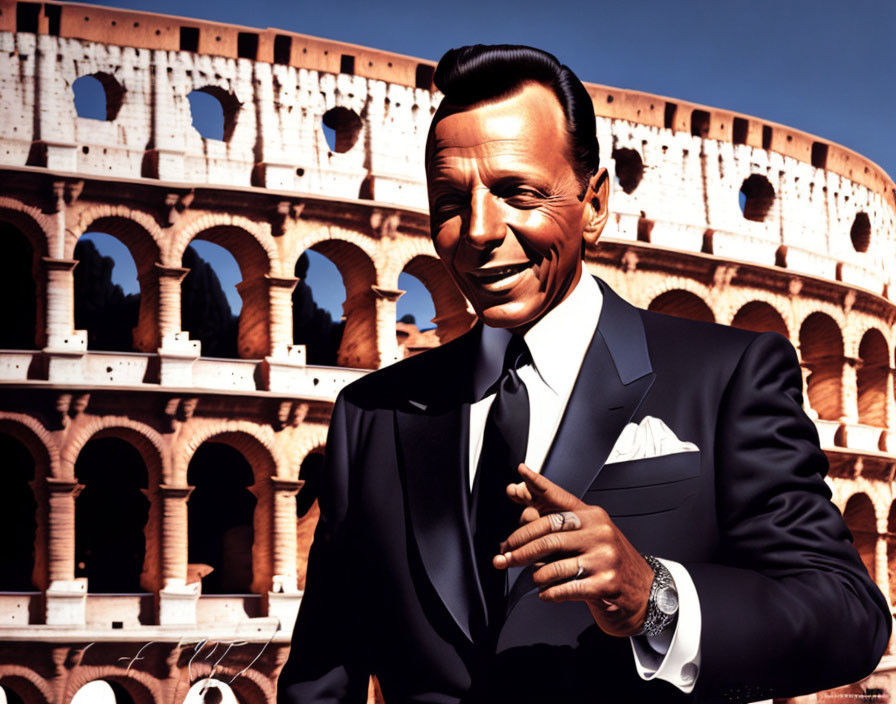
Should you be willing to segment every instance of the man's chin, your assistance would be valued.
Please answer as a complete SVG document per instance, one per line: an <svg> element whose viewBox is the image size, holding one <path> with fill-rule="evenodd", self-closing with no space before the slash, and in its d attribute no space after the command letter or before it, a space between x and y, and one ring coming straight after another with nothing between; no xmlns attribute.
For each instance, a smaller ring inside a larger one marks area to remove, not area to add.
<svg viewBox="0 0 896 704"><path fill-rule="evenodd" d="M490 306L477 310L477 317L486 325L497 328L504 328L512 330L525 329L533 324L538 317L537 312L532 310L530 306L512 302L503 304Z"/></svg>

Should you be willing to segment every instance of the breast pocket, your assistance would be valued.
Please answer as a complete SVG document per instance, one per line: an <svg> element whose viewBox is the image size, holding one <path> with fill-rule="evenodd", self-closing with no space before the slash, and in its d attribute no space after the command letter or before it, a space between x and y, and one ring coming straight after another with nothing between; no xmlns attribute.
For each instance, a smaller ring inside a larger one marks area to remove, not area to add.
<svg viewBox="0 0 896 704"><path fill-rule="evenodd" d="M600 506L612 516L637 516L673 510L698 492L699 484L701 452L691 451L643 459L608 464L604 466L596 479L582 497L586 503Z"/></svg>

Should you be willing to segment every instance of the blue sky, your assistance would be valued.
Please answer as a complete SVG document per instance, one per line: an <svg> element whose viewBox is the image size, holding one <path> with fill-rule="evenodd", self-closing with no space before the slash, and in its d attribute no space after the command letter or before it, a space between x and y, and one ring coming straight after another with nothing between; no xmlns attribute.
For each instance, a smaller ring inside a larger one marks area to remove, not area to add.
<svg viewBox="0 0 896 704"><path fill-rule="evenodd" d="M527 43L553 52L585 81L650 92L734 110L795 127L859 151L896 177L896 0L752 0L745 2L694 0L601 1L461 0L443 4L404 0L317 2L198 0L188 3L172 0L101 0L95 4L173 14L262 28L272 27L359 44L433 60L452 47L472 43ZM309 280L326 266L312 261ZM411 292L398 302L405 307L417 297Z"/></svg>

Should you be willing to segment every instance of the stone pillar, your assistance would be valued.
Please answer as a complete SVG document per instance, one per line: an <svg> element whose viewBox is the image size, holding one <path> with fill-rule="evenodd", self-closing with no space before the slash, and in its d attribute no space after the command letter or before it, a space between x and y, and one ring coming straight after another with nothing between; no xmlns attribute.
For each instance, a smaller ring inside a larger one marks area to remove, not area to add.
<svg viewBox="0 0 896 704"><path fill-rule="evenodd" d="M851 424L858 424L857 365L861 362L854 358L844 357L842 366L841 397L842 411L841 422Z"/></svg>
<svg viewBox="0 0 896 704"><path fill-rule="evenodd" d="M196 603L200 594L201 586L199 582L187 584L188 544L188 533L187 500L194 488L187 486L160 485L158 494L161 505L161 578L162 588L159 594L159 625L196 624Z"/></svg>
<svg viewBox="0 0 896 704"><path fill-rule="evenodd" d="M300 480L292 480L273 477L271 481L273 500L273 573L271 590L268 594L268 616L278 616L282 627L286 629L295 621L300 601L300 593L297 586L297 530L296 495L304 482Z"/></svg>
<svg viewBox="0 0 896 704"><path fill-rule="evenodd" d="M48 360L48 377L49 381L68 382L82 379L83 356L87 349L87 331L74 329L74 295L73 272L78 260L43 257L42 259L46 273L46 347L44 351Z"/></svg>
<svg viewBox="0 0 896 704"><path fill-rule="evenodd" d="M886 420L885 427L892 428L896 423L896 397L894 397L894 369L888 369L886 384Z"/></svg>
<svg viewBox="0 0 896 704"><path fill-rule="evenodd" d="M339 366L364 369L374 369L379 367L381 346L388 349L388 336L384 336L380 321L390 320L391 335L394 339L394 306L389 319L386 312L381 312L378 306L383 303L375 288L357 289L350 293L354 287L347 281L347 297L343 305L345 326L337 362Z"/></svg>
<svg viewBox="0 0 896 704"><path fill-rule="evenodd" d="M159 323L159 271L156 265L138 273L138 278L140 293L140 301L137 326L132 331L134 351L155 353L161 345Z"/></svg>
<svg viewBox="0 0 896 704"><path fill-rule="evenodd" d="M188 331L182 331L181 308L181 284L189 269L180 267L170 267L155 263L158 291L158 330L160 345L158 351L160 359L160 383L164 386L192 386L192 366L200 354L200 341L190 340Z"/></svg>
<svg viewBox="0 0 896 704"><path fill-rule="evenodd" d="M406 291L398 289L387 289L377 286L371 287L376 297L376 339L379 356L379 364L381 368L401 359L401 355L396 336L397 302Z"/></svg>
<svg viewBox="0 0 896 704"><path fill-rule="evenodd" d="M292 294L298 282L298 277L276 277L269 275L265 275L268 285L269 292L270 356L276 358L287 355L286 350L293 342L293 335Z"/></svg>
<svg viewBox="0 0 896 704"><path fill-rule="evenodd" d="M86 618L87 579L75 579L75 499L83 488L77 481L47 478L48 515L48 564L49 586L46 593L46 624L51 625L84 625Z"/></svg>

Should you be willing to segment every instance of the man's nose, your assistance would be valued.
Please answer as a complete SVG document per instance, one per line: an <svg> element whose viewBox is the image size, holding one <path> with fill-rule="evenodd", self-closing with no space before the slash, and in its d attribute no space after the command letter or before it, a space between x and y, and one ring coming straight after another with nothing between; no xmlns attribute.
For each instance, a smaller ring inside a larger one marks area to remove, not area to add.
<svg viewBox="0 0 896 704"><path fill-rule="evenodd" d="M467 232L467 238L473 246L484 247L495 241L499 241L504 238L506 229L502 214L502 210L497 198L486 188L477 188L472 194L468 227Z"/></svg>

